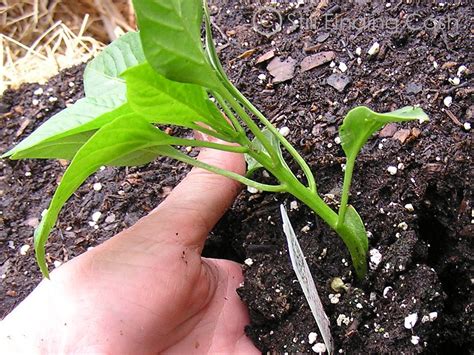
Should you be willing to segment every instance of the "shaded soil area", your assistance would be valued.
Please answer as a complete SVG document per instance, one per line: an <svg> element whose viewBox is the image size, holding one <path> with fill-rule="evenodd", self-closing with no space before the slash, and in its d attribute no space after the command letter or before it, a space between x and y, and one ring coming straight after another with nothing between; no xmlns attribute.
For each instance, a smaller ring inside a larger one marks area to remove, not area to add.
<svg viewBox="0 0 474 355"><path fill-rule="evenodd" d="M472 63L469 59L472 34L472 8L467 4L436 6L402 2L363 5L364 1L324 1L299 7L280 5L282 31L268 37L254 31L252 22L256 13L260 32L273 31L280 18L260 14L258 6L232 0L211 4L219 53L232 81L280 128L288 127L288 138L310 164L315 173L319 191L336 209L342 185L344 155L337 139L337 129L348 110L362 104L378 111L387 111L407 105L419 105L430 115L430 123L393 124L371 138L359 156L354 175L351 202L366 222L373 264L365 281L357 281L353 274L349 255L342 241L306 207L299 203L296 209L291 196L244 191L210 236L205 255L237 260L252 259L251 266L245 266L245 284L237 291L250 308L251 323L245 330L263 352L313 352L307 334L318 331L291 266L281 225L279 204L286 205L331 322L336 351L343 353L393 352L416 353L468 353L472 347L472 261L472 192L470 188L472 135L467 123L472 122L474 107L472 99ZM58 265L94 246L129 226L157 205L183 177L189 167L164 158L140 168L105 168L89 179L76 193L64 209L47 247L49 264ZM4 161L0 162L1 231L0 236L0 317L4 316L33 289L40 279L31 248L33 231L67 165L61 161ZM25 137L46 119L83 95L81 83L82 66L61 73L44 86L25 85L17 91L7 91L0 102L1 152ZM333 290L330 283L337 276L346 284L345 290ZM412 329L405 328L405 318L416 313L417 320ZM88 224L95 211L103 212L96 227ZM396 174L389 174L388 167L396 167ZM365 18L365 26L354 22Z"/></svg>

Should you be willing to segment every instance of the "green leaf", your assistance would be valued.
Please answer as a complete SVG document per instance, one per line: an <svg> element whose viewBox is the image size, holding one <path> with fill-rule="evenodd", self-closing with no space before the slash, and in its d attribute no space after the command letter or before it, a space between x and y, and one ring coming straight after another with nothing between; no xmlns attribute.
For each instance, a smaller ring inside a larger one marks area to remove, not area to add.
<svg viewBox="0 0 474 355"><path fill-rule="evenodd" d="M277 137L268 129L264 128L262 131L263 135L267 138L271 145L277 153L283 163L284 161L281 148L280 143ZM263 167L259 162L249 155L245 153L245 159L247 163L247 175L251 176L254 172ZM265 149L261 141L256 138L255 137L252 141L251 149L256 152L265 154L269 159L271 159L270 155Z"/></svg>
<svg viewBox="0 0 474 355"><path fill-rule="evenodd" d="M41 159L60 159L71 160L79 149L85 144L94 133L94 131L87 131L63 137L59 139L47 140L32 147L24 150L22 150L10 157L12 159L24 159L28 158Z"/></svg>
<svg viewBox="0 0 474 355"><path fill-rule="evenodd" d="M344 223L340 228L336 228L337 232L343 240L351 255L351 257L356 273L359 278L363 278L367 271L367 264L368 240L366 231L362 219L354 208L350 205L349 205L346 212Z"/></svg>
<svg viewBox="0 0 474 355"><path fill-rule="evenodd" d="M137 162L137 158L142 157L141 163L146 162L161 154L165 155L175 150L167 145L173 142L173 138L153 126L140 117L133 114L127 114L117 118L97 131L77 153L64 175L55 193L48 209L35 233L34 241L37 260L43 274L47 277L48 273L45 257L45 245L48 236L57 219L59 213L63 205L83 182L103 165L119 165Z"/></svg>
<svg viewBox="0 0 474 355"><path fill-rule="evenodd" d="M124 80L118 76L129 67L139 64L145 60L140 41L139 34L135 32L129 32L112 43L87 65L84 75L84 86L86 97L79 100L73 105L56 114L38 128L33 133L1 157L12 156L12 159L25 158L35 158L34 154L29 156L30 148L49 142L48 154L42 156L46 158L54 158L62 155L61 151L54 151L53 141L59 144L58 149L62 149L61 143L64 137L91 130L96 130L122 113L121 107L126 101L126 85ZM111 111L118 109L115 113Z"/></svg>
<svg viewBox="0 0 474 355"><path fill-rule="evenodd" d="M212 89L220 89L221 85L214 71L207 61L201 44L201 28L203 11L202 6L202 0L133 0L145 55L152 67L160 74L171 80L196 84Z"/></svg>
<svg viewBox="0 0 474 355"><path fill-rule="evenodd" d="M115 96L120 97L124 103L125 100L126 86L125 82L120 76L123 71L146 61L138 32L128 32L113 42L108 46L95 58L88 64L84 72L84 91L86 97Z"/></svg>
<svg viewBox="0 0 474 355"><path fill-rule="evenodd" d="M117 107L123 101L117 101L115 97L109 96L105 96L97 98L84 98L79 100L73 105L65 109L52 117L35 130L33 133L8 152L1 157L9 156L13 159L28 158L35 158L36 148L48 143L50 148L48 156L42 156L42 158L55 158L61 155L61 152L54 152L54 144L58 145L58 149L61 149L61 142L67 137L83 132L96 130L119 115L131 109L124 105Z"/></svg>
<svg viewBox="0 0 474 355"><path fill-rule="evenodd" d="M132 68L122 74L127 83L127 97L129 104L134 111L144 117L150 122L165 124L170 124L193 128L200 122L212 127L217 131L223 133L232 131L232 128L212 102L210 101L204 88L193 84L187 84L169 80L154 71L148 63L145 63Z"/></svg>
<svg viewBox="0 0 474 355"><path fill-rule="evenodd" d="M386 123L409 121L414 120L427 121L428 117L424 111L420 108L412 107L405 107L395 111L387 113L377 113L364 106L353 108L349 113L348 113L339 129L342 147L347 157L355 159L361 149L370 137L374 133L383 127Z"/></svg>

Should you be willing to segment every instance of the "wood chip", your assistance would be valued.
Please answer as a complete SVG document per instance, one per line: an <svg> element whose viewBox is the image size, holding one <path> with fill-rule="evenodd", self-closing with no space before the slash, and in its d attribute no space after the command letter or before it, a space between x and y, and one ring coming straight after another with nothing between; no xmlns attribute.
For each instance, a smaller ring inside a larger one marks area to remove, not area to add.
<svg viewBox="0 0 474 355"><path fill-rule="evenodd" d="M320 0L315 10L311 13L310 18L312 20L316 20L320 18L322 14L323 8L327 7L329 3L329 0Z"/></svg>
<svg viewBox="0 0 474 355"><path fill-rule="evenodd" d="M389 123L391 124L387 124L379 133L379 137L384 138L388 138L393 136L397 130L397 125L394 123Z"/></svg>
<svg viewBox="0 0 474 355"><path fill-rule="evenodd" d="M133 173L126 176L125 180L131 185L139 185L142 181L142 180L141 176L137 173Z"/></svg>
<svg viewBox="0 0 474 355"><path fill-rule="evenodd" d="M305 45L303 49L305 53L310 53L319 51L323 45L324 44L319 43L318 44L312 45Z"/></svg>
<svg viewBox="0 0 474 355"><path fill-rule="evenodd" d="M329 33L324 33L320 34L316 39L316 42L321 43L325 42L328 39L330 35Z"/></svg>
<svg viewBox="0 0 474 355"><path fill-rule="evenodd" d="M399 130L393 135L393 139L398 139L403 145L410 135L411 132L410 129L402 129L400 130Z"/></svg>
<svg viewBox="0 0 474 355"><path fill-rule="evenodd" d="M414 138L418 138L421 134L421 130L417 128L413 128L412 127L411 134Z"/></svg>
<svg viewBox="0 0 474 355"><path fill-rule="evenodd" d="M15 137L19 137L24 131L31 122L31 120L29 119L24 119L19 128L15 134Z"/></svg>
<svg viewBox="0 0 474 355"><path fill-rule="evenodd" d="M10 297L17 297L17 292L14 290L8 290L7 292L6 290L6 295Z"/></svg>
<svg viewBox="0 0 474 355"><path fill-rule="evenodd" d="M244 52L237 57L239 59L244 59L248 58L253 55L256 51L255 47L254 49L251 49Z"/></svg>
<svg viewBox="0 0 474 355"><path fill-rule="evenodd" d="M457 66L457 62L451 61L449 61L445 63L441 66L441 69L447 69Z"/></svg>
<svg viewBox="0 0 474 355"><path fill-rule="evenodd" d="M450 110L446 109L446 113L451 120L458 126L461 126L462 128L463 125L458 119Z"/></svg>
<svg viewBox="0 0 474 355"><path fill-rule="evenodd" d="M39 224L39 219L35 217L31 217L33 218L28 218L25 222L25 224L31 227L36 228Z"/></svg>
<svg viewBox="0 0 474 355"><path fill-rule="evenodd" d="M347 75L336 73L337 74L333 74L327 78L327 84L334 88L339 92L343 92L347 86L351 81L350 77L347 76Z"/></svg>
<svg viewBox="0 0 474 355"><path fill-rule="evenodd" d="M13 112L14 112L20 115L23 115L24 111L22 107L20 106L15 106L14 108L13 106L13 110L12 108Z"/></svg>
<svg viewBox="0 0 474 355"><path fill-rule="evenodd" d="M260 64L269 60L273 58L274 58L275 54L274 50L271 50L262 55L256 60L256 64Z"/></svg>
<svg viewBox="0 0 474 355"><path fill-rule="evenodd" d="M274 78L273 83L280 83L292 79L294 75L296 60L290 57L283 61L278 57L276 57L268 64L267 69Z"/></svg>
<svg viewBox="0 0 474 355"><path fill-rule="evenodd" d="M335 59L335 52L331 51L324 51L326 52L321 52L316 54L305 57L301 63L301 72L305 72L314 68L330 62Z"/></svg>

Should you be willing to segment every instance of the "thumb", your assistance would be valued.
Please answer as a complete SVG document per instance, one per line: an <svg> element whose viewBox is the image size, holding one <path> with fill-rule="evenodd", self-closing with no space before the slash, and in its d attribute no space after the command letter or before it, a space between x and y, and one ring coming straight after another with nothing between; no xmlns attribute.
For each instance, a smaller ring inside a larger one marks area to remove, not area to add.
<svg viewBox="0 0 474 355"><path fill-rule="evenodd" d="M237 195L241 190L241 184L229 178L215 174L199 168L193 168L187 176L155 210L141 221L147 224L151 230L157 230L161 232L156 234L156 238L166 238L167 242L174 242L201 249L209 232L231 205ZM245 174L245 162L242 154L219 151L211 149L203 149L198 156L199 161L239 174Z"/></svg>

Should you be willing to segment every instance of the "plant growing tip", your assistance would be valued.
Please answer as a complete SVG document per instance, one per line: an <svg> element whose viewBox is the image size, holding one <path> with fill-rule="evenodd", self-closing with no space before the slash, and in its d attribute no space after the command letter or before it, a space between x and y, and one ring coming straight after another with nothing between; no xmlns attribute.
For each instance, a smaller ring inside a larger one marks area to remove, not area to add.
<svg viewBox="0 0 474 355"><path fill-rule="evenodd" d="M377 113L365 107L357 107L349 112L340 128L341 143L347 159L340 209L337 213L328 206L317 193L317 186L311 169L298 152L269 121L229 80L219 60L214 45L210 18L206 3L199 0L133 0L140 32L131 32L116 40L87 65L84 75L85 97L51 118L28 137L4 155L14 159L34 158L51 159L67 159L71 161L35 234L35 247L37 260L44 275L48 275L45 253L45 244L63 205L80 185L101 166L129 166L146 164L159 156L167 156L236 180L262 191L290 193L307 205L337 232L349 249L357 277L362 278L367 273L366 258L368 243L364 225L357 211L348 204L350 185L356 157L371 135L386 123L427 119L426 114L419 108L408 107L389 113ZM178 150L176 146L202 147L245 154L249 171L245 177L198 161ZM225 144L171 136L157 128L155 124L174 125L198 131L232 144ZM260 168L266 169L279 182L272 185L260 183L253 178L253 173ZM286 155L299 165L305 177L299 180L286 160ZM201 40L201 27L204 18L206 32L204 49ZM288 155L281 153L284 148Z"/></svg>
<svg viewBox="0 0 474 355"><path fill-rule="evenodd" d="M377 113L364 106L360 106L353 109L348 113L339 129L341 144L347 158L342 195L337 226L339 229L344 223L346 213L350 187L356 158L362 148L372 135L388 123L418 120L422 122L428 121L428 116L421 108L413 107L405 107L389 113Z"/></svg>

